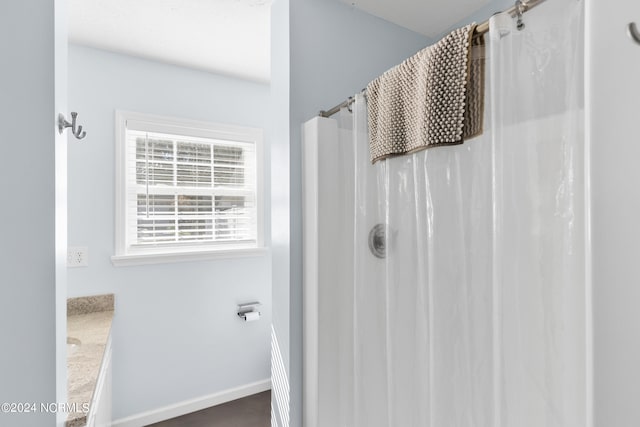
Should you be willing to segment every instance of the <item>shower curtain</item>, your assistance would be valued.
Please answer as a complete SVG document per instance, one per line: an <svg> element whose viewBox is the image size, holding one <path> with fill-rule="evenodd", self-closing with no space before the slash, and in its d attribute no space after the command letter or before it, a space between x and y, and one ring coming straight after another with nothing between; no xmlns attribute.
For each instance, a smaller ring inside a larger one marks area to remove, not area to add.
<svg viewBox="0 0 640 427"><path fill-rule="evenodd" d="M341 275L323 283L334 287L331 301L319 301L333 306L333 315L320 320L320 348L330 348L335 369L320 376L318 426L325 427L581 427L589 425L587 346L587 283L585 151L583 129L583 1L553 0L525 14L525 29L519 32L512 17L498 14L491 19L487 51L485 134L458 146L440 147L371 164L369 160L365 97L358 95L351 112L344 109L337 117L340 141L333 166L343 185L335 195L340 202L339 234L348 235L349 246L328 248L339 253Z"/></svg>

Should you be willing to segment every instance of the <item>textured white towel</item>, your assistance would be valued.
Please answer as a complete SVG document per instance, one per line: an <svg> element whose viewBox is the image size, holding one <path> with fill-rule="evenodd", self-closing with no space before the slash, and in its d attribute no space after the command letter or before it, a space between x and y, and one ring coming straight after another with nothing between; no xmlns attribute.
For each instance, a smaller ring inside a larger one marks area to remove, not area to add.
<svg viewBox="0 0 640 427"><path fill-rule="evenodd" d="M367 87L369 137L372 162L392 156L404 154L439 145L461 144L465 139L482 133L484 67L484 55L479 55L479 59L471 61L471 50L474 45L482 48L484 44L482 37L473 37L475 23L454 31L435 44L426 48L371 82Z"/></svg>

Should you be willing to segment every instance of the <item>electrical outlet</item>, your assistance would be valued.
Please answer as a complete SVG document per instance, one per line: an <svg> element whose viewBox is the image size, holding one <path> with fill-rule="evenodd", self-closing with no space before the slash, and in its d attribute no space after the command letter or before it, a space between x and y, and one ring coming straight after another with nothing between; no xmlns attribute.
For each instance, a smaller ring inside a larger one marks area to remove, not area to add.
<svg viewBox="0 0 640 427"><path fill-rule="evenodd" d="M88 266L88 247L69 247L68 250L67 267L73 267L71 268L80 267L84 267Z"/></svg>

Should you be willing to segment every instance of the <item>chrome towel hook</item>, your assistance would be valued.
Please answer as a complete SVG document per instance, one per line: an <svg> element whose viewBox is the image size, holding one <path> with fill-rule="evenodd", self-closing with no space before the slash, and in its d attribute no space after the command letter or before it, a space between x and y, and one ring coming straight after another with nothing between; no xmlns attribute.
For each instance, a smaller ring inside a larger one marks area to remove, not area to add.
<svg viewBox="0 0 640 427"><path fill-rule="evenodd" d="M82 131L82 126L76 126L76 121L78 113L76 112L71 112L72 122L69 122L62 113L59 113L58 118L58 130L61 135L65 128L71 127L73 135L78 139L83 139L86 135L86 131Z"/></svg>
<svg viewBox="0 0 640 427"><path fill-rule="evenodd" d="M637 26L635 22L631 22L628 26L628 33L632 40L633 40L638 44L640 44L640 29L639 31Z"/></svg>

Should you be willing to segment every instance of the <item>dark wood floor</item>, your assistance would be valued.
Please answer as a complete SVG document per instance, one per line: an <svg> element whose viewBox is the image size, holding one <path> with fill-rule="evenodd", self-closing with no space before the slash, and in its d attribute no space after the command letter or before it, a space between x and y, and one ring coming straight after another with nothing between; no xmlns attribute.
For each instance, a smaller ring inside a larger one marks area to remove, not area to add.
<svg viewBox="0 0 640 427"><path fill-rule="evenodd" d="M271 427L270 410L271 392L267 391L240 399L175 418L154 424L147 427Z"/></svg>

